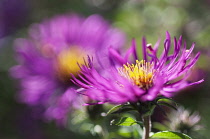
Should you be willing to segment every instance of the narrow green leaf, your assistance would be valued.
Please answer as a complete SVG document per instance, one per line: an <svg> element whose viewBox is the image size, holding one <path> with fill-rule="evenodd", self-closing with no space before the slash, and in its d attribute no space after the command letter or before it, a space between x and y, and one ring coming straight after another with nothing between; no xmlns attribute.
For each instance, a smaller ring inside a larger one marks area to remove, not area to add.
<svg viewBox="0 0 210 139"><path fill-rule="evenodd" d="M117 114L130 111L135 110L132 106L131 108L131 105L127 104L125 105L118 105L111 108L107 113L107 115L112 114Z"/></svg>
<svg viewBox="0 0 210 139"><path fill-rule="evenodd" d="M136 121L136 122L138 125L143 126L143 122L139 121Z"/></svg>
<svg viewBox="0 0 210 139"><path fill-rule="evenodd" d="M125 126L131 126L137 124L136 120L132 119L134 118L128 117L123 117L118 119L112 120L110 124L112 125Z"/></svg>
<svg viewBox="0 0 210 139"><path fill-rule="evenodd" d="M155 99L156 101L157 102L162 99L166 99L171 100L173 99L163 96L160 96Z"/></svg>
<svg viewBox="0 0 210 139"><path fill-rule="evenodd" d="M155 99L173 99L168 97L163 96L159 96Z"/></svg>
<svg viewBox="0 0 210 139"><path fill-rule="evenodd" d="M107 115L109 115L109 114L114 112L118 110L120 108L124 106L122 105L117 105L113 107L107 112Z"/></svg>
<svg viewBox="0 0 210 139"><path fill-rule="evenodd" d="M155 135L152 135L151 139L192 139L192 138L185 134L177 132L167 131L162 131L164 132L160 132L153 134Z"/></svg>
<svg viewBox="0 0 210 139"><path fill-rule="evenodd" d="M178 109L174 106L168 103L162 102L160 102L157 104L162 105L172 108L172 109L176 110Z"/></svg>
<svg viewBox="0 0 210 139"><path fill-rule="evenodd" d="M169 103L167 102L172 102L177 106L178 105L175 100L171 99L173 98L169 98L162 96L161 98L161 96L157 98L156 101L157 102L164 102Z"/></svg>

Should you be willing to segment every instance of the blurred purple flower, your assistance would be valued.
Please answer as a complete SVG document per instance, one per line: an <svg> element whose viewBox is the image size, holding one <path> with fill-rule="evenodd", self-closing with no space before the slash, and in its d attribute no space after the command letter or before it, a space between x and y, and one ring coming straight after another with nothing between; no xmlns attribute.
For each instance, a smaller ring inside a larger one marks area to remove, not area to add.
<svg viewBox="0 0 210 139"><path fill-rule="evenodd" d="M139 61L139 58L136 49L136 45L133 39L132 45L123 58L114 48L109 48L110 54L110 58L114 65L110 68L104 69L103 76L98 70L94 68L93 60L90 56L87 65L81 65L81 73L80 78L84 79L81 81L74 77L72 81L83 88L83 91L79 92L88 96L92 99L98 101L99 104L107 102L115 104L122 104L128 102L145 102L152 101L158 96L172 97L174 93L188 86L201 83L203 80L198 81L190 83L187 79L189 77L191 69L199 58L200 53L198 53L193 57L191 54L194 47L194 43L188 51L186 48L186 43L182 44L182 36L177 40L175 37L174 40L173 54L168 54L172 46L171 41L170 35L167 31L166 38L164 42L164 49L159 58L157 55L157 53L160 42L160 39L152 48L151 44L147 44L145 38L142 39L143 60Z"/></svg>
<svg viewBox="0 0 210 139"><path fill-rule="evenodd" d="M20 80L21 90L18 95L19 100L30 105L40 107L43 109L45 117L49 120L55 119L59 122L65 122L67 119L67 113L73 108L77 108L81 99L79 98L77 94L72 91L78 88L70 82L71 74L77 77L77 75L80 70L77 63L83 64L85 58L89 55L95 57L100 57L106 65L108 61L105 56L109 54L106 48L112 45L117 49L123 45L125 40L125 35L117 29L113 28L103 19L97 15L92 15L85 19L76 15L61 15L45 21L39 24L36 24L29 29L30 37L26 39L17 39L15 43L15 47L19 64L11 69L11 73L14 78L18 78ZM94 63L98 68L97 63Z"/></svg>

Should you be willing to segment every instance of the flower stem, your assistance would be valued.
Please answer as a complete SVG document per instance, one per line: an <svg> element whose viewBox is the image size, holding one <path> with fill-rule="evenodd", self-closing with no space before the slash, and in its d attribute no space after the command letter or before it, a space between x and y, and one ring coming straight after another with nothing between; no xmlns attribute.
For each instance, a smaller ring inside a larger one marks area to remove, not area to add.
<svg viewBox="0 0 210 139"><path fill-rule="evenodd" d="M143 126L144 124L143 130L143 134L142 139L149 139L149 135L151 128L151 124L150 115L142 117L143 121Z"/></svg>

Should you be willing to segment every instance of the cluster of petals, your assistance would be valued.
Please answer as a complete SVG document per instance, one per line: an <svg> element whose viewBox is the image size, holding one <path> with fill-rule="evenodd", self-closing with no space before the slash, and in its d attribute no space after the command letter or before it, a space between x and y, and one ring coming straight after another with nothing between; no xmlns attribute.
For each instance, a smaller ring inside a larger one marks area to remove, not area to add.
<svg viewBox="0 0 210 139"><path fill-rule="evenodd" d="M142 43L142 57L146 64L142 66L150 65L150 71L152 67L152 84L148 87L144 88L140 87L132 82L130 77L126 79L126 77L132 75L125 72L126 76L122 76L122 70L118 71L123 67L128 68L130 67L133 71L132 63L134 66L136 60L141 60L138 55L135 40L133 40L130 48L122 56L118 51L111 47L109 49L109 58L112 63L112 66L108 68L104 68L103 72L96 69L93 64L94 58L89 57L89 59L86 64L80 66L81 70L80 79L73 78L73 82L83 88L77 91L80 93L88 96L92 99L96 101L96 104L100 104L108 102L114 104L122 104L128 102L143 102L152 101L159 96L171 97L175 95L176 93L182 89L192 85L201 83L203 80L192 82L188 81L192 68L195 64L199 57L200 53L193 55L192 52L194 48L195 44L193 43L189 50L187 49L186 42L183 43L182 36L177 40L174 36L173 43L169 34L170 33L166 32L166 38L164 42L164 49L162 53L158 56L158 49L160 46L160 40L158 40L154 46L147 44L146 40L143 36ZM145 73L139 75L147 76L145 70ZM148 76L142 79L148 80ZM138 72L143 72L141 68ZM144 70L144 67L140 67Z"/></svg>
<svg viewBox="0 0 210 139"><path fill-rule="evenodd" d="M201 118L201 117L197 111L193 112L180 106L175 112L175 110L168 114L168 118L170 118L165 123L169 128L170 130L175 131L181 132L189 130L188 132L193 131L200 130L204 128L204 126L200 124Z"/></svg>
<svg viewBox="0 0 210 139"><path fill-rule="evenodd" d="M125 36L122 32L115 28L112 28L103 18L98 15L92 15L86 18L73 14L68 15L59 15L39 23L33 25L29 30L29 37L17 39L15 43L16 58L19 65L15 66L11 69L11 75L19 80L20 84L20 90L17 96L19 101L23 102L31 106L36 106L41 109L46 118L50 120L53 119L63 122L67 117L68 112L72 109L72 107L77 108L81 100L73 90L79 88L70 82L70 78L62 80L58 76L58 69L63 69L58 66L58 58L61 53L65 53L64 58L61 58L62 65L64 62L64 70L60 70L60 72L65 72L65 60L69 61L74 60L77 56L74 52L81 54L80 51L87 52L95 56L95 57L99 56L102 58L109 53L106 48L113 44L117 50L119 48L124 44ZM70 64L67 63L70 68L74 67ZM65 73L70 77L70 73ZM104 61L107 61L104 57ZM72 70L77 70L76 68Z"/></svg>

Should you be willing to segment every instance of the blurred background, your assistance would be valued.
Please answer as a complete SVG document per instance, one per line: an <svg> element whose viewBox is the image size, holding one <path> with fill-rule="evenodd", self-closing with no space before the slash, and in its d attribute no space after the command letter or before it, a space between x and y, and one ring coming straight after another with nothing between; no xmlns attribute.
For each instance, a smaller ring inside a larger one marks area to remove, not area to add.
<svg viewBox="0 0 210 139"><path fill-rule="evenodd" d="M196 65L190 78L195 81L204 78L205 82L195 87L185 89L176 96L175 100L189 110L199 112L201 119L201 124L205 126L199 133L202 138L209 137L210 125L210 91L209 93L210 58L210 0L177 0L175 1L167 0L85 0L1 0L0 3L0 139L39 139L45 138L54 139L61 138L65 139L100 138L95 132L100 132L100 127L94 126L93 131L89 132L88 130L91 125L81 126L85 129L79 132L76 127L70 124L66 127L58 127L53 121L47 122L31 118L31 108L16 101L16 94L18 89L17 85L17 81L11 78L8 70L13 66L17 64L15 60L13 44L16 38L28 37L28 29L32 24L41 22L45 19L59 14L73 13L77 13L85 17L94 14L99 14L111 24L126 33L127 37L127 43L125 47L130 45L132 38L136 39L138 45L141 45L141 37L146 36L148 42L154 44L160 38L164 39L166 30L170 32L171 37L183 35L184 40L186 40L188 49L194 41L196 44L194 53L200 51L201 55L199 60ZM123 134L124 131L128 132L127 129L122 129L122 134L119 130L119 136L114 138L134 138L128 134ZM110 130L115 133L116 129L108 125ZM159 120L156 116L153 120ZM109 118L104 121L109 121Z"/></svg>

